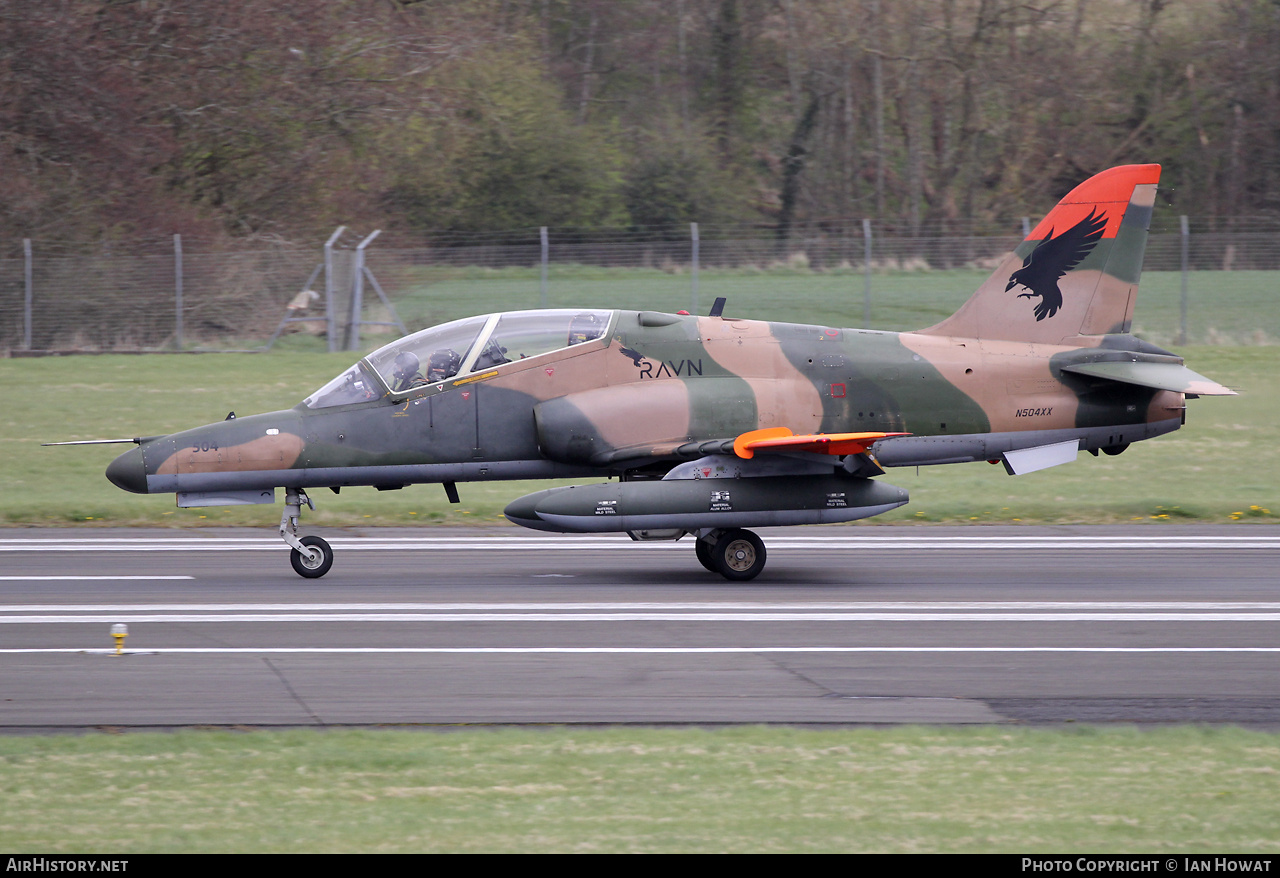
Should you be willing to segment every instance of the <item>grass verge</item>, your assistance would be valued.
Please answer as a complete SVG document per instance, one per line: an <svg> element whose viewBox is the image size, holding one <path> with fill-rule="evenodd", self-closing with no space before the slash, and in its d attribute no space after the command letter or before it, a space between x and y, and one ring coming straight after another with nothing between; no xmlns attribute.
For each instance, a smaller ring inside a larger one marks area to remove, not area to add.
<svg viewBox="0 0 1280 878"><path fill-rule="evenodd" d="M425 731L228 732L0 738L0 779L5 805L0 812L0 847L13 853L138 852L1054 852L1274 852L1280 839L1280 802L1273 793L1280 764L1280 737L1236 728L1093 728L1055 730L990 727L829 730L744 727L723 729L524 729Z"/></svg>

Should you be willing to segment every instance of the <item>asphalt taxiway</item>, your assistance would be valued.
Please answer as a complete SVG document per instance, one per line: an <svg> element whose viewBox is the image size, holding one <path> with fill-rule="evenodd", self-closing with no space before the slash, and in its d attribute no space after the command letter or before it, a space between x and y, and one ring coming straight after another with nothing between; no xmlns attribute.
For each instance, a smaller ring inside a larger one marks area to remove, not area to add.
<svg viewBox="0 0 1280 878"><path fill-rule="evenodd" d="M1226 722L1280 728L1280 529L1263 526L1136 525L1129 527L818 527L761 531L769 550L768 568L752 583L730 583L700 568L687 538L679 543L633 543L624 536L558 536L505 528L323 531L336 548L334 570L322 580L303 580L291 571L283 543L268 530L0 530L0 731L117 727L370 725L486 723L891 723ZM113 655L112 624L128 625L123 655Z"/></svg>

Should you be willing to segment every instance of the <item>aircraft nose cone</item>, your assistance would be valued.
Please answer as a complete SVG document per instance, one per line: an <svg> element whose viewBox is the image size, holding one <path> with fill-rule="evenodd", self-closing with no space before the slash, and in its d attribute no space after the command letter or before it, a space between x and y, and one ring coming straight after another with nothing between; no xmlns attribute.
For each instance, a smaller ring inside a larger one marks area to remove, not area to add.
<svg viewBox="0 0 1280 878"><path fill-rule="evenodd" d="M109 464L106 470L106 476L113 484L122 489L130 492L143 494L147 493L147 486L144 459L140 445L122 454Z"/></svg>

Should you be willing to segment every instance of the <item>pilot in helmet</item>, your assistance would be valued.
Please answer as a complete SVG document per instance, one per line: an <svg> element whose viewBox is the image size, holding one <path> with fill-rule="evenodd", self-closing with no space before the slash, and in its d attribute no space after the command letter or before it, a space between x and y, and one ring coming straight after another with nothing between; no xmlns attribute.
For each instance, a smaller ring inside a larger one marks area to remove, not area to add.
<svg viewBox="0 0 1280 878"><path fill-rule="evenodd" d="M473 370L493 367L511 362L512 361L505 356L509 349L503 346L495 339L491 338L477 357Z"/></svg>
<svg viewBox="0 0 1280 878"><path fill-rule="evenodd" d="M603 334L605 327L604 322L598 314L591 312L581 312L572 319L569 329L568 345L571 346L595 339Z"/></svg>
<svg viewBox="0 0 1280 878"><path fill-rule="evenodd" d="M428 362L427 375L427 382L433 382L440 381L451 377L457 373L460 367L461 361L459 354L450 349L440 349L431 354Z"/></svg>
<svg viewBox="0 0 1280 878"><path fill-rule="evenodd" d="M401 351L394 360L392 390L397 391L407 390L418 384L423 383L423 379L419 372L420 368L419 358L410 351Z"/></svg>

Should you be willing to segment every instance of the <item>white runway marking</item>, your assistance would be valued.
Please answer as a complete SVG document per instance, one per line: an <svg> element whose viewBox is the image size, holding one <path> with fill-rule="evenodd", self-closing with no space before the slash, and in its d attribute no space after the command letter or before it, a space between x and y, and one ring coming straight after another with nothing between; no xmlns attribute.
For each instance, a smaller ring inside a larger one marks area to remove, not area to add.
<svg viewBox="0 0 1280 878"><path fill-rule="evenodd" d="M765 540L770 550L789 549L865 550L870 549L949 550L1104 549L1113 550L1206 549L1280 549L1280 535L1251 534L1247 535L1195 536L1157 534L1137 536L979 536L938 536L926 534L900 535L780 536ZM346 551L430 551L453 550L482 551L553 551L569 549L594 549L646 551L688 551L692 541L636 543L620 533L600 535L496 536L460 537L438 536L406 537L327 537L334 548ZM287 546L278 538L201 537L59 538L0 539L0 552L134 552L287 551Z"/></svg>
<svg viewBox="0 0 1280 878"><path fill-rule="evenodd" d="M89 624L122 622L137 623L257 622L270 623L299 622L492 622L515 623L542 622L658 622L673 621L696 622L836 622L855 623L878 622L1280 622L1280 613L1068 613L740 613L664 613L660 612L574 613L276 613L193 614L189 613L145 614L122 611L103 615L20 615L0 614L0 624Z"/></svg>
<svg viewBox="0 0 1280 878"><path fill-rule="evenodd" d="M464 602L253 603L87 604L41 604L0 606L0 612L169 612L289 611L300 612L343 611L372 612L402 610L422 612L453 611L560 611L583 610L614 612L627 610L660 611L700 610L711 611L832 611L861 612L877 610L973 610L984 611L1007 610L1040 611L1058 610L1210 611L1280 610L1280 602L1140 601L939 601L801 602Z"/></svg>
<svg viewBox="0 0 1280 878"><path fill-rule="evenodd" d="M723 622L1272 622L1280 621L1280 602L914 602L848 603L543 603L499 604L465 603L199 604L17 605L0 608L0 624L75 624L173 622L497 622L501 623L678 621Z"/></svg>
<svg viewBox="0 0 1280 878"><path fill-rule="evenodd" d="M0 576L0 581L153 581L194 580L195 576L187 575L24 575L20 576L12 575Z"/></svg>
<svg viewBox="0 0 1280 878"><path fill-rule="evenodd" d="M1274 622L1280 620L1280 602L986 601L903 602L766 603L762 602L614 603L472 603L170 604L18 605L0 608L0 624L69 624L242 622L361 622L492 623L678 621L683 622L969 622ZM547 646L539 647L167 647L124 651L136 655L163 654L323 654L346 655L373 654L620 654L951 653L1280 654L1280 646L1187 647L1061 646L920 646L730 646L708 647ZM74 653L107 654L114 650L70 647L0 648L0 655Z"/></svg>
<svg viewBox="0 0 1280 878"><path fill-rule="evenodd" d="M124 651L124 655L183 654L674 654L815 653L1108 653L1131 654L1187 653L1280 653L1280 647L999 647L896 646L824 647L819 646L771 647L745 647L393 647L182 647ZM0 654L65 653L104 655L115 654L113 649L59 648L0 648Z"/></svg>

